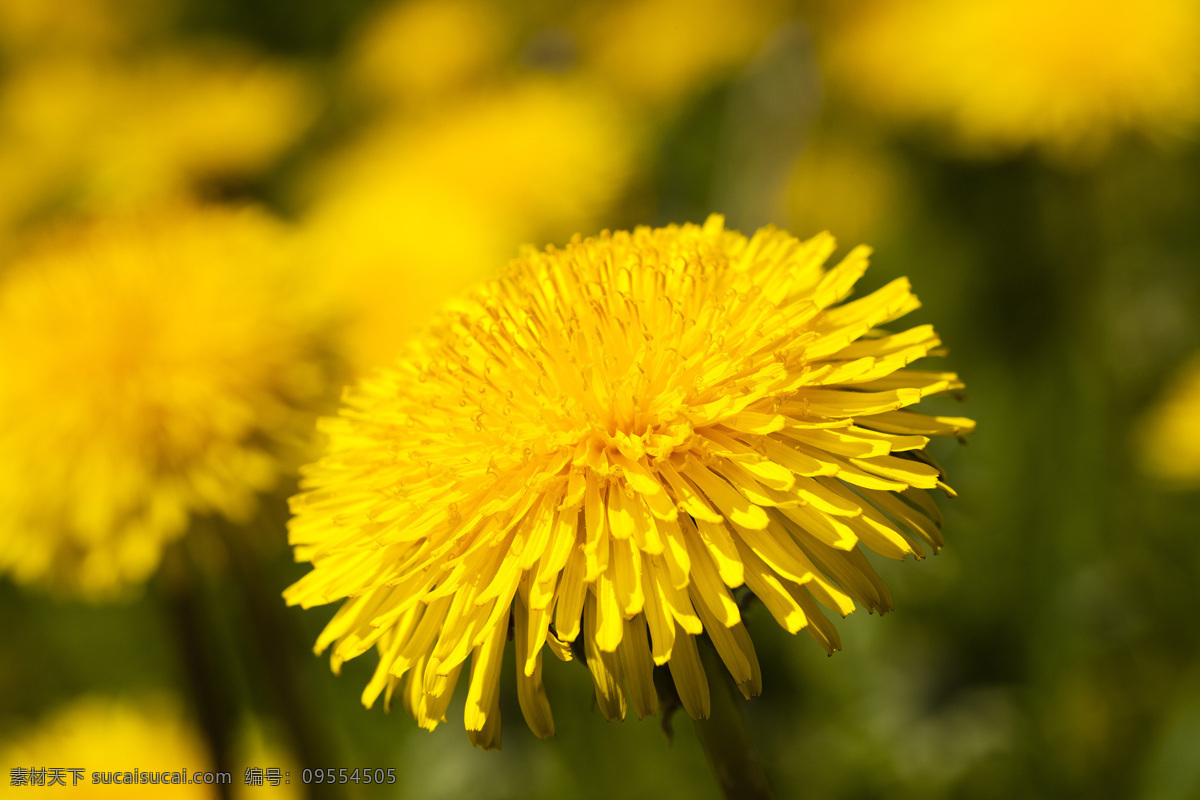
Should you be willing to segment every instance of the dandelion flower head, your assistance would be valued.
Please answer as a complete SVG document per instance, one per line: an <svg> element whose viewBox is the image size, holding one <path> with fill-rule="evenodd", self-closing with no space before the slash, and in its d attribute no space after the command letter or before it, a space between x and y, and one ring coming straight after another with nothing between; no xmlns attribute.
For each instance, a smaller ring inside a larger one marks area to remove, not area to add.
<svg viewBox="0 0 1200 800"><path fill-rule="evenodd" d="M96 212L142 208L230 181L244 181L261 174L300 136L315 114L315 95L303 73L288 65L271 62L235 47L181 49L128 62L111 58L64 57L28 63L13 70L0 87L0 177L13 182L0 203L0 213L16 221L63 204Z"/></svg>
<svg viewBox="0 0 1200 800"><path fill-rule="evenodd" d="M22 582L49 583L86 594L102 594L144 579L158 563L162 546L184 532L191 514L219 514L240 520L252 511L256 494L273 486L286 466L280 460L311 419L301 410L319 391L323 359L318 355L319 316L315 305L298 297L286 231L264 215L250 211L182 208L152 216L113 219L55 232L8 267L0 284L0 365L0 567Z"/></svg>
<svg viewBox="0 0 1200 800"><path fill-rule="evenodd" d="M325 457L306 468L289 533L297 557L314 568L285 593L290 603L308 606L346 600L315 644L318 653L331 646L333 667L376 647L380 662L362 697L366 705L397 694L423 727L440 723L468 656L471 663L464 722L475 745L499 746L498 674L511 625L519 703L531 730L544 737L555 729L541 679L544 648L565 660L581 653L592 673L599 707L608 718L655 713L658 703L651 670L667 664L684 708L694 717L708 716L709 690L696 639L705 631L744 694L758 694L762 676L733 588L746 586L789 632L805 631L832 653L839 635L819 607L844 616L858 603L881 612L892 607L888 590L865 558L862 546L898 560L940 547L939 520L928 490L945 486L940 471L921 452L931 436L960 434L973 426L967 419L927 416L908 409L924 396L960 387L955 374L904 368L941 345L929 325L888 336L879 327L918 307L905 278L840 306L867 265L867 248L856 248L833 269L823 266L835 247L827 233L803 242L769 227L747 239L713 216L705 223L576 238L563 249L527 250L498 278L447 311L396 363L348 391L340 416L322 422L330 440Z"/></svg>
<svg viewBox="0 0 1200 800"><path fill-rule="evenodd" d="M416 105L433 104L478 82L492 68L496 67L508 44L508 33L495 5L480 0L419 0L388 5L370 19L355 46L351 66L351 77L359 84L378 95Z"/></svg>
<svg viewBox="0 0 1200 800"><path fill-rule="evenodd" d="M1132 4L1123 0L977 0L967 3L950 0L883 0L860 5L834 34L830 64L836 82L872 108L905 121L947 127L965 149L986 154L1007 152L1034 145L1055 156L1070 157L1100 149L1120 132L1131 131L1153 136L1185 132L1200 115L1200 7L1190 0L1149 0Z"/></svg>
<svg viewBox="0 0 1200 800"><path fill-rule="evenodd" d="M902 166L883 148L839 134L818 139L810 143L794 162L783 193L783 200L794 228L836 230L850 240L877 239L888 223L893 223L903 205L899 200L905 187L905 177Z"/></svg>
<svg viewBox="0 0 1200 800"><path fill-rule="evenodd" d="M622 95L659 105L673 105L748 62L768 38L774 27L780 22L782 5L771 0L755 0L734 5L714 0L627 0L596 4L593 18L588 14L581 32L582 60L586 68L621 90Z"/></svg>

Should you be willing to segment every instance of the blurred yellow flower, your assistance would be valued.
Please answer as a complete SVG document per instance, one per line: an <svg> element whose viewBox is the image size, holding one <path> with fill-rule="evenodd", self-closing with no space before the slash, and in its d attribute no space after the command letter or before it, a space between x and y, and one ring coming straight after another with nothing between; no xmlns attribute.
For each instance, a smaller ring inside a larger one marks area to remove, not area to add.
<svg viewBox="0 0 1200 800"><path fill-rule="evenodd" d="M159 26L167 10L176 4L171 0L72 0L63 3L34 0L0 0L0 50L20 57L87 52L107 52L126 44L140 33Z"/></svg>
<svg viewBox="0 0 1200 800"><path fill-rule="evenodd" d="M376 129L345 153L331 160L313 180L307 224L311 248L326 266L324 292L342 299L350 314L348 351L360 371L391 361L405 340L447 299L492 272L522 240L564 238L578 227L595 225L617 200L633 169L634 139L619 107L577 85L531 80L479 96L418 120L402 120Z"/></svg>
<svg viewBox="0 0 1200 800"><path fill-rule="evenodd" d="M303 76L293 69L231 50L172 52L139 68L137 78L123 87L128 117L101 151L96 169L96 191L103 196L119 197L124 193L141 197L163 197L181 185L192 186L204 181L251 177L270 164L307 126L315 113L315 95Z"/></svg>
<svg viewBox="0 0 1200 800"><path fill-rule="evenodd" d="M312 118L315 100L305 80L295 71L226 48L175 51L129 64L108 59L66 58L28 63L0 86L0 169L9 161L21 172L36 171L38 181L19 185L20 194L4 202L11 222L41 210L39 206L61 204L103 211L139 206L188 192L209 183L253 177L293 142Z"/></svg>
<svg viewBox="0 0 1200 800"><path fill-rule="evenodd" d="M746 696L760 692L760 666L731 589L746 585L790 633L805 630L830 653L839 647L838 634L817 605L844 616L858 603L883 613L892 599L858 544L895 559L941 547L940 517L928 490L945 487L940 470L921 452L931 437L971 431L970 419L925 416L907 409L925 396L962 386L953 373L904 369L941 345L928 324L891 336L876 328L919 307L904 278L854 302L841 304L867 266L867 248L856 248L836 268L824 268L835 244L827 233L804 242L769 227L746 239L714 216L705 224L621 232L522 254L504 274L454 306L393 366L347 391L341 416L322 421L329 440L326 457L306 468L289 530L296 557L314 568L284 593L289 603L306 607L345 600L316 643L317 653L332 645L333 669L376 646L380 662L362 697L366 705L399 692L405 706L426 729L442 721L466 658L472 657L464 725L476 746L500 744L498 677L512 618L519 704L532 731L543 738L555 730L541 678L543 645L565 661L582 652L593 675L599 708L610 719L657 710L653 666L668 665L684 707L694 717L708 716L710 697L695 638L705 631Z"/></svg>
<svg viewBox="0 0 1200 800"><path fill-rule="evenodd" d="M368 19L351 54L351 75L356 83L383 97L415 103L440 102L477 81L498 62L508 38L497 6L484 0L418 0L414 2L393 3Z"/></svg>
<svg viewBox="0 0 1200 800"><path fill-rule="evenodd" d="M211 757L194 731L170 705L162 702L134 704L113 699L90 697L79 699L43 719L0 750L6 785L15 786L17 770L58 769L69 796L94 800L102 798L157 797L219 798L216 785L190 782L199 773L212 771ZM145 784L137 774L132 784L108 782L115 777L125 781L124 773L147 773ZM181 783L162 787L164 771L169 784L177 772ZM27 784L13 790L18 795L22 790L47 791ZM71 768L80 770L77 785ZM188 783L181 782L186 768Z"/></svg>
<svg viewBox="0 0 1200 800"><path fill-rule="evenodd" d="M882 228L894 220L902 205L900 201L903 182L900 166L884 152L865 143L840 136L831 136L809 145L794 163L785 190L785 203L793 229L804 231L837 230L849 240L858 241L877 238Z"/></svg>
<svg viewBox="0 0 1200 800"><path fill-rule="evenodd" d="M859 4L833 36L829 63L837 87L855 94L871 109L932 128L943 128L966 149L987 155L1037 145L1055 156L1081 157L1101 150L1117 134L1128 129L1154 137L1190 129L1200 113L1200 6L1191 0L973 0L880 0Z"/></svg>
<svg viewBox="0 0 1200 800"><path fill-rule="evenodd" d="M624 0L597 4L581 23L581 56L585 67L610 83L624 95L659 105L679 101L748 61L756 53L780 19L781 4L770 0L732 3L719 0Z"/></svg>
<svg viewBox="0 0 1200 800"><path fill-rule="evenodd" d="M1149 413L1143 422L1137 441L1140 449L1140 461L1145 472L1151 476L1178 487L1200 487L1200 354L1183 367L1168 387L1163 398Z"/></svg>
<svg viewBox="0 0 1200 800"><path fill-rule="evenodd" d="M73 230L62 229L8 267L0 284L0 539L0 567L21 582L48 583L85 594L103 594L143 579L157 566L163 545L185 532L190 514L218 513L239 521L254 508L256 494L272 487L289 464L279 463L283 452L299 458L297 443L312 419L299 409L321 391L320 314L293 287L306 282L295 273L286 232L262 214L246 211L180 209L151 218L116 219Z"/></svg>

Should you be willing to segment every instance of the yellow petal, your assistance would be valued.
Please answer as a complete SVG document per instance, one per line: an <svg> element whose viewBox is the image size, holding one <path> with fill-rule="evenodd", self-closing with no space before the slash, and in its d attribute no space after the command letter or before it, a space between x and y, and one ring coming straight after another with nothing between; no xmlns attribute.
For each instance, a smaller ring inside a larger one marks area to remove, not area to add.
<svg viewBox="0 0 1200 800"><path fill-rule="evenodd" d="M725 481L714 474L698 461L690 458L684 473L695 482L722 514L744 526L763 530L767 524L767 517L762 508L750 502Z"/></svg>
<svg viewBox="0 0 1200 800"><path fill-rule="evenodd" d="M527 724L537 737L545 738L554 734L554 721L542 681L542 668L541 645L535 643L535 630L541 628L542 623L532 618L523 599L519 596L514 605L514 628L515 648L518 655L518 664L525 660L525 668L517 670L518 701Z"/></svg>
<svg viewBox="0 0 1200 800"><path fill-rule="evenodd" d="M739 547L742 552L745 567L747 585L779 623L783 627L790 633L796 633L808 624L806 616L781 579L744 544Z"/></svg>
<svg viewBox="0 0 1200 800"><path fill-rule="evenodd" d="M651 651L654 663L660 666L670 660L675 638L675 629L673 617L668 609L666 609L654 584L649 568L642 573L643 588L646 599L643 612L650 633L652 646Z"/></svg>
<svg viewBox="0 0 1200 800"><path fill-rule="evenodd" d="M507 607L482 644L475 649L472 660L468 692L464 712L464 725L467 731L482 732L489 718L494 712L498 718L498 685L502 654L507 639L509 615ZM480 746L487 747L490 739L485 738Z"/></svg>
<svg viewBox="0 0 1200 800"><path fill-rule="evenodd" d="M623 617L616 593L615 583L607 572L601 574L595 583L592 595L595 599L596 613L596 646L605 653L612 653L617 649L623 635Z"/></svg>
<svg viewBox="0 0 1200 800"><path fill-rule="evenodd" d="M618 653L628 688L630 702L639 719L656 713L658 707L656 690L653 678L653 664L647 640L647 627L644 617L640 614L625 621L625 630Z"/></svg>
<svg viewBox="0 0 1200 800"><path fill-rule="evenodd" d="M578 546L572 549L560 582L557 602L555 608L555 626L558 636L566 642L574 641L580 633L580 622L587 592L587 585L585 581L585 558L582 547Z"/></svg>
<svg viewBox="0 0 1200 800"><path fill-rule="evenodd" d="M677 472L671 464L665 463L660 466L660 472L668 482L677 503L680 508L686 511L697 520L701 519L712 522L723 522L723 517L716 513L703 498L702 494L693 487L691 483Z"/></svg>
<svg viewBox="0 0 1200 800"><path fill-rule="evenodd" d="M688 596L692 599L693 605L699 614L702 606L710 610L710 617L719 620L722 625L731 626L740 621L740 611L737 604L720 578L710 554L700 544L693 547L690 541L689 545L693 568L692 572L693 580L688 588ZM702 623L705 618L701 615Z"/></svg>
<svg viewBox="0 0 1200 800"><path fill-rule="evenodd" d="M623 679L619 660L615 653L603 651L598 647L597 599L590 593L584 608L583 623L584 648L587 664L591 672L596 693L597 704L607 720L623 719L626 711L626 699L621 685Z"/></svg>
<svg viewBox="0 0 1200 800"><path fill-rule="evenodd" d="M689 582L690 562L687 552L684 535L679 519L669 521L656 521L660 536L666 544L662 553L663 559L670 574L672 585L679 590L685 588ZM695 528L693 523L690 527Z"/></svg>
<svg viewBox="0 0 1200 800"><path fill-rule="evenodd" d="M761 691L761 674L755 650L743 625L740 621L731 626L727 626L710 613L711 608L698 598L696 604L697 611L714 646L745 697L757 696Z"/></svg>
<svg viewBox="0 0 1200 800"><path fill-rule="evenodd" d="M708 682L696 648L695 637L686 633L677 637L673 653L668 665L678 694L686 712L695 719L707 719L710 714L710 698Z"/></svg>
<svg viewBox="0 0 1200 800"><path fill-rule="evenodd" d="M629 539L618 540L614 539L611 544L612 550L610 561L617 601L624 617L628 618L641 612L644 601L641 578L643 567L642 555Z"/></svg>
<svg viewBox="0 0 1200 800"><path fill-rule="evenodd" d="M716 565L717 571L723 583L731 589L743 584L742 567L732 536L725 523L715 524L697 520L695 530L699 539ZM686 523L681 527L686 531L690 526ZM695 559L695 551L690 551L691 559ZM685 537L693 542L695 537Z"/></svg>
<svg viewBox="0 0 1200 800"><path fill-rule="evenodd" d="M606 569L609 552L608 541L607 508L603 492L608 486L602 487L599 479L594 472L589 471L587 477L587 487L584 504L586 536L584 550L586 558L586 579L590 582L595 580Z"/></svg>

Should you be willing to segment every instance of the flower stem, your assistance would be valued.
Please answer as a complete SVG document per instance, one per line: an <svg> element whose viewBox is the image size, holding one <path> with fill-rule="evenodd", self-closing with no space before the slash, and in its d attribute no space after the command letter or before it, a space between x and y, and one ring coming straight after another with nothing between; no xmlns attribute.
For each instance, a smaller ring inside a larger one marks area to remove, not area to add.
<svg viewBox="0 0 1200 800"><path fill-rule="evenodd" d="M242 636L254 641L243 653L248 665L257 666L276 712L286 729L301 766L329 763L333 750L322 734L317 713L311 707L310 698L302 688L300 670L295 658L297 651L304 653L305 648L297 648L291 621L285 616L283 602L264 568L263 555L250 546L247 534L263 536L263 540L283 529L283 521L272 527L270 516L264 516L257 521L268 530L240 529L221 524L216 531L229 555L230 571L249 624ZM307 786L314 798L340 798L346 796L343 788L335 784Z"/></svg>
<svg viewBox="0 0 1200 800"><path fill-rule="evenodd" d="M726 800L774 800L774 796L752 742L739 705L739 699L723 665L716 658L710 647L701 647L701 654L708 675L712 680L710 684L711 712L709 718L694 720L695 729L716 781Z"/></svg>
<svg viewBox="0 0 1200 800"><path fill-rule="evenodd" d="M231 689L223 680L218 664L219 657L204 643L212 641L213 632L207 623L204 604L195 581L191 565L180 542L167 549L159 577L158 586L170 618L170 627L179 648L179 657L192 697L192 704L212 755L215 772L233 772L230 753L235 711ZM220 784L213 787L221 798L231 798L231 784Z"/></svg>

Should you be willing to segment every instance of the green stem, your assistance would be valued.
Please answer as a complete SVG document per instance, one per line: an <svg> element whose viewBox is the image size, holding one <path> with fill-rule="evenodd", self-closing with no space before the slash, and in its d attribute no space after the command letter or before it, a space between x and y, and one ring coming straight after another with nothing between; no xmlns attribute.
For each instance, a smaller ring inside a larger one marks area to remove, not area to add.
<svg viewBox="0 0 1200 800"><path fill-rule="evenodd" d="M752 742L739 705L739 696L723 665L718 660L710 647L701 647L701 654L710 683L711 711L709 718L694 720L695 729L714 776L726 800L774 800L774 796Z"/></svg>
<svg viewBox="0 0 1200 800"><path fill-rule="evenodd" d="M192 704L214 760L214 770L233 773L230 754L235 712L234 701L228 686L222 683L217 654L205 645L213 636L190 564L181 543L176 543L166 552L158 582L164 602L171 616L171 631L175 636L192 700ZM214 786L224 800L231 797L231 784L219 784Z"/></svg>
<svg viewBox="0 0 1200 800"><path fill-rule="evenodd" d="M258 660L273 707L285 726L300 764L304 766L328 763L331 747L322 735L306 694L301 687L301 679L296 661L298 636L293 636L291 621L283 614L284 602L274 589L261 562L262 558L243 538L247 533L267 535L258 530L248 531L221 526L219 532L230 558L231 571L250 624L249 638L253 639ZM308 787L315 798L336 798L345 795L340 786L329 784Z"/></svg>

